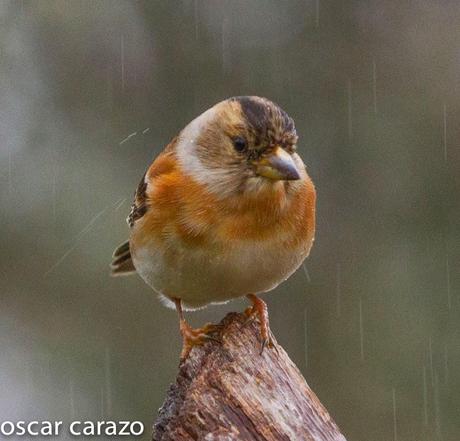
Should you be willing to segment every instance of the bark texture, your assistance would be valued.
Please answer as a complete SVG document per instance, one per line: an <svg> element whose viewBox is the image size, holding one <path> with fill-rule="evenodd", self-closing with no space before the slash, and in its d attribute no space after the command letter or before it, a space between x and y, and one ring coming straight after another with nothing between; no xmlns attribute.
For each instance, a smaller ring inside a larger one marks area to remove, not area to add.
<svg viewBox="0 0 460 441"><path fill-rule="evenodd" d="M211 341L203 346L194 348L186 361L182 363L175 383L171 386L154 427L153 441L315 441L346 441L327 411L309 387L299 371L283 349L275 342L275 348L266 348L260 356L261 343L257 323L253 322L246 323L246 315L231 313L222 320L221 344Z"/></svg>

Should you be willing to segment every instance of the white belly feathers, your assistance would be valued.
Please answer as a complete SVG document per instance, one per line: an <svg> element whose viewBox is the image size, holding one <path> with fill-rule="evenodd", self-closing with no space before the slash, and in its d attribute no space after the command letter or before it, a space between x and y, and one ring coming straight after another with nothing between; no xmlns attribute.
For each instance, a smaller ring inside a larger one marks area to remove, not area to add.
<svg viewBox="0 0 460 441"><path fill-rule="evenodd" d="M248 294L265 292L271 290L291 275L300 265L308 254L308 249L300 251L288 250L275 241L263 242L236 241L225 244L225 253L222 246L213 249L187 248L176 242L165 254L152 244L132 250L134 264L141 277L159 294L167 298L175 297L180 298L188 309L198 308L210 303L220 303ZM164 302L169 306L173 306L172 302Z"/></svg>

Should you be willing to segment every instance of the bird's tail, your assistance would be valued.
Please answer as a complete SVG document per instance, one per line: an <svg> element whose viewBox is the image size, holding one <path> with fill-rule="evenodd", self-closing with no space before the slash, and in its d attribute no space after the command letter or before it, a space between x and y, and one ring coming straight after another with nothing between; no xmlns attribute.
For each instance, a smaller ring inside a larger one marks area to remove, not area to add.
<svg viewBox="0 0 460 441"><path fill-rule="evenodd" d="M136 271L131 257L129 241L126 241L118 246L114 251L112 256L113 260L110 266L111 270L111 276L124 276L134 274Z"/></svg>

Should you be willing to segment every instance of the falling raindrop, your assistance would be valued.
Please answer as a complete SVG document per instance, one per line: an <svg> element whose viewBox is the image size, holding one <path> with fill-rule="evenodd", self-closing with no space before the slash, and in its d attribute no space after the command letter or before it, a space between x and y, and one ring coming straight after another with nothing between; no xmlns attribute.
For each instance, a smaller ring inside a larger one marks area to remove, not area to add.
<svg viewBox="0 0 460 441"><path fill-rule="evenodd" d="M423 369L423 408L424 422L425 426L428 426L428 391L427 380L426 367L424 364Z"/></svg>
<svg viewBox="0 0 460 441"><path fill-rule="evenodd" d="M77 246L80 240L91 228L94 224L104 213L108 209L107 205L105 208L95 215L87 225L78 233L74 243L56 262L49 270L44 273L44 277L45 277L57 268L65 259Z"/></svg>
<svg viewBox="0 0 460 441"><path fill-rule="evenodd" d="M392 390L392 394L393 414L393 437L394 441L397 441L397 414L396 399L396 395L395 388L393 388Z"/></svg>
<svg viewBox="0 0 460 441"><path fill-rule="evenodd" d="M130 134L119 143L119 145L123 145L125 143L133 137L137 135L137 132L134 132Z"/></svg>
<svg viewBox="0 0 460 441"><path fill-rule="evenodd" d="M222 49L221 47L222 55L222 70L224 74L228 74L230 72L231 62L230 38L229 34L230 30L228 18L224 18L222 22Z"/></svg>
<svg viewBox="0 0 460 441"><path fill-rule="evenodd" d="M336 269L336 291L337 311L337 316L340 317L341 313L341 264L337 262Z"/></svg>
<svg viewBox="0 0 460 441"><path fill-rule="evenodd" d="M114 204L115 208L114 210L117 211L122 207L126 200L126 198L123 198L119 200Z"/></svg>
<svg viewBox="0 0 460 441"><path fill-rule="evenodd" d="M12 192L12 158L11 149L9 145L8 147L8 186L9 196L11 196Z"/></svg>
<svg viewBox="0 0 460 441"><path fill-rule="evenodd" d="M439 380L437 372L435 374L434 396L435 428L436 440L441 440L442 437L441 422L440 397L439 396Z"/></svg>
<svg viewBox="0 0 460 441"><path fill-rule="evenodd" d="M445 103L443 106L443 137L444 155L444 159L446 163L447 161L447 108Z"/></svg>
<svg viewBox="0 0 460 441"><path fill-rule="evenodd" d="M448 384L449 380L449 365L448 348L446 343L444 346L444 378L445 384Z"/></svg>
<svg viewBox="0 0 460 441"><path fill-rule="evenodd" d="M74 420L76 416L75 405L75 400L74 385L72 380L70 380L69 385L69 390L70 410L70 419L73 420Z"/></svg>
<svg viewBox="0 0 460 441"><path fill-rule="evenodd" d="M350 141L352 137L353 128L352 125L352 85L351 80L349 80L347 86L347 99L348 119L348 137Z"/></svg>
<svg viewBox="0 0 460 441"><path fill-rule="evenodd" d="M449 258L450 257L446 256L446 268L447 288L447 300L449 311L451 308L451 288L450 273L450 269Z"/></svg>
<svg viewBox="0 0 460 441"><path fill-rule="evenodd" d="M363 322L363 315L362 304L362 300L360 297L359 304L359 319L360 339L360 351L361 361L364 361L364 341Z"/></svg>
<svg viewBox="0 0 460 441"><path fill-rule="evenodd" d="M199 14L198 7L198 0L194 0L194 14L195 32L195 38L197 41L199 36L198 29Z"/></svg>
<svg viewBox="0 0 460 441"><path fill-rule="evenodd" d="M374 113L377 114L377 71L375 59L373 59L373 103Z"/></svg>
<svg viewBox="0 0 460 441"><path fill-rule="evenodd" d="M320 22L320 0L316 0L315 3L315 23L317 28L319 28Z"/></svg>
<svg viewBox="0 0 460 441"><path fill-rule="evenodd" d="M106 97L109 110L113 107L113 85L112 70L112 66L108 66L107 70L106 91Z"/></svg>
<svg viewBox="0 0 460 441"><path fill-rule="evenodd" d="M143 130L142 133L144 135L150 131L150 128L147 128Z"/></svg>
<svg viewBox="0 0 460 441"><path fill-rule="evenodd" d="M105 400L104 391L104 387L101 387L100 390L100 405L101 419L103 420L105 417Z"/></svg>
<svg viewBox="0 0 460 441"><path fill-rule="evenodd" d="M124 37L125 36L121 35L120 47L121 57L121 78L122 88L122 92L124 92L125 84L125 65L124 46Z"/></svg>
<svg viewBox="0 0 460 441"><path fill-rule="evenodd" d="M433 358L432 339L431 335L429 338L429 354L430 370L430 374L432 387L434 387L434 375Z"/></svg>
<svg viewBox="0 0 460 441"><path fill-rule="evenodd" d="M106 404L105 409L108 418L112 415L112 392L111 387L112 389L111 368L111 357L109 348L107 347L105 351L105 392Z"/></svg>
<svg viewBox="0 0 460 441"><path fill-rule="evenodd" d="M308 283L311 283L311 279L307 268L305 263L305 261L302 265L303 270L306 277Z"/></svg>
<svg viewBox="0 0 460 441"><path fill-rule="evenodd" d="M304 348L305 352L305 366L307 370L308 368L308 343L307 324L307 308L305 308L304 311L304 334L305 344Z"/></svg>
<svg viewBox="0 0 460 441"><path fill-rule="evenodd" d="M55 225L56 221L56 170L54 170L52 184L52 205L53 221L53 225Z"/></svg>

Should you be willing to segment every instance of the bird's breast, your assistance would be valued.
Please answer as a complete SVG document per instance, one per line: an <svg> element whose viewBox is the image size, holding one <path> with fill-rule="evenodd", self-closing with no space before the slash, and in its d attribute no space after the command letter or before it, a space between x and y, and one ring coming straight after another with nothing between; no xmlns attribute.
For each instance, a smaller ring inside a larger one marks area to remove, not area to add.
<svg viewBox="0 0 460 441"><path fill-rule="evenodd" d="M274 288L293 273L308 255L310 244L306 243L295 248L283 246L283 240L262 241L236 240L219 243L215 242L213 246L191 247L183 242L178 236L171 236L167 247L153 243L134 248L133 261L141 277L159 293L167 297L179 297L192 308L215 302L222 302L251 293L265 292Z"/></svg>
<svg viewBox="0 0 460 441"><path fill-rule="evenodd" d="M250 293L264 292L272 289L292 274L308 255L313 239L315 227L315 196L313 184L307 179L288 199L281 185L272 193L260 194L255 198L245 198L240 195L234 199L220 200L201 185L174 171L157 178L154 186L148 189L149 207L146 214L133 227L130 241L134 264L141 277L157 291L166 296L182 298L190 307L197 307L208 303L223 301Z"/></svg>

